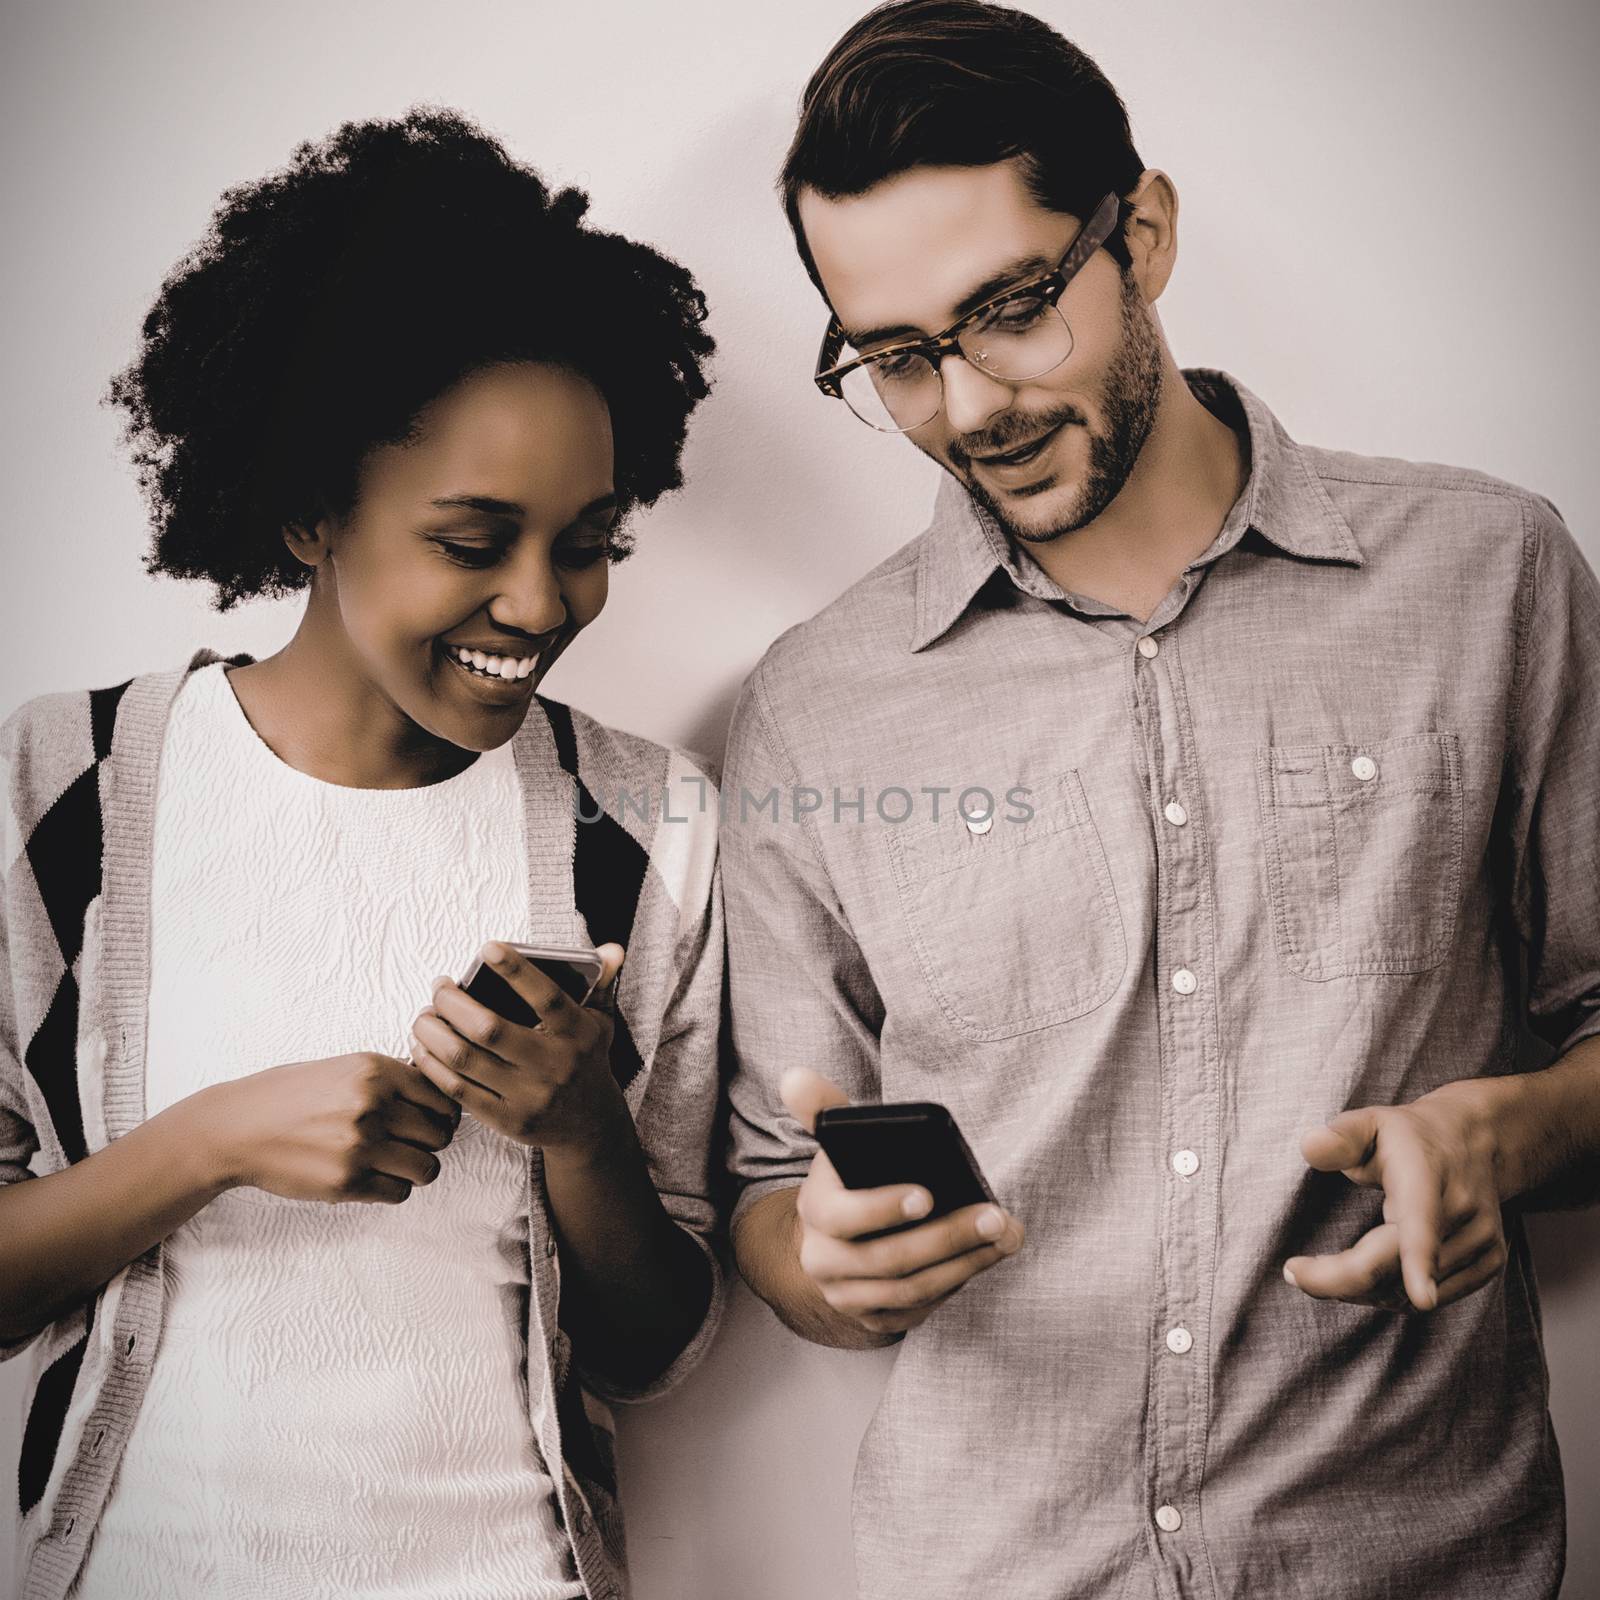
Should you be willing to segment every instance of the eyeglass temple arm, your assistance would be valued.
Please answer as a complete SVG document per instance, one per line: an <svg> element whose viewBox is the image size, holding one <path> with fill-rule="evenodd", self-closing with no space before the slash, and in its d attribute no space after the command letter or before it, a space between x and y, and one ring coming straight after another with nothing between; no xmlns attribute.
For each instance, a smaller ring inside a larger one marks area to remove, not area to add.
<svg viewBox="0 0 1600 1600"><path fill-rule="evenodd" d="M1056 269L1056 276L1068 281L1110 237L1118 224L1124 202L1113 190L1103 198Z"/></svg>
<svg viewBox="0 0 1600 1600"><path fill-rule="evenodd" d="M845 333L836 316L831 315L819 349L814 377L814 381L824 394L834 398L842 398L841 381L829 370L838 364L838 357L845 341Z"/></svg>

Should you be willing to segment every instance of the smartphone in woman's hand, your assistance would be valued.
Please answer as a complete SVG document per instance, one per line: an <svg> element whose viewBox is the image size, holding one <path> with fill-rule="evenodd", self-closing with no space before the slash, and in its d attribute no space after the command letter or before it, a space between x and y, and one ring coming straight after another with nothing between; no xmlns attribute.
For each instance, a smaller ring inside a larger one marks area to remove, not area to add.
<svg viewBox="0 0 1600 1600"><path fill-rule="evenodd" d="M603 971L601 957L593 950L567 949L536 946L507 941L501 941L533 964L580 1006L586 1003ZM509 1021L530 1027L539 1024L538 1014L510 985L479 958L459 984L465 993Z"/></svg>

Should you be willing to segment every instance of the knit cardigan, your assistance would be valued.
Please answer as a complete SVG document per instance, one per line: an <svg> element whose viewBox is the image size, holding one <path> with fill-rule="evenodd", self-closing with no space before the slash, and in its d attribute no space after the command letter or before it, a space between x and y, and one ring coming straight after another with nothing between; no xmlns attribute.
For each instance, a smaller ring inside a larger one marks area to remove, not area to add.
<svg viewBox="0 0 1600 1600"><path fill-rule="evenodd" d="M557 1507L590 1600L620 1600L628 1591L607 1400L644 1399L673 1385L708 1347L723 1295L709 1154L717 1105L723 958L715 790L687 756L606 728L559 703L537 698L513 743L528 842L529 937L558 946L623 943L628 957L617 987L613 1068L635 1120L650 1173L668 1213L706 1252L714 1291L704 1324L667 1370L644 1390L626 1390L585 1368L559 1324L559 1281L539 1151L530 1151L527 1182L531 1283L526 1326L530 1420L557 1487ZM182 670L140 677L113 688L44 697L22 707L0 732L8 795L0 956L0 1184L58 1171L101 1149L143 1120L153 829L158 767L171 705L187 672L220 658L203 650ZM116 1275L96 1296L29 1339L0 1348L0 1359L30 1350L36 1361L19 1466L20 1594L27 1600L62 1600L79 1573L158 1354L163 1314L162 1248L158 1245Z"/></svg>

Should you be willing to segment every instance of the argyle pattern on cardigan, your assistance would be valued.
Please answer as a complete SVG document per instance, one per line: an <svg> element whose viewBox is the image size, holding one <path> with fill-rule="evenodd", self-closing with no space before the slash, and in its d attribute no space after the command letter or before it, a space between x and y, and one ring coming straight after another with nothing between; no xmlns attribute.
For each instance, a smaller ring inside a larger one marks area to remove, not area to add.
<svg viewBox="0 0 1600 1600"><path fill-rule="evenodd" d="M91 761L28 829L16 871L27 865L55 935L61 966L53 998L43 1018L22 1047L23 1061L45 1100L57 1136L70 1162L87 1155L76 1063L80 991L74 969L81 951L89 908L102 889L104 835L100 803L100 766L110 756L117 709L127 684L90 692ZM37 1504L46 1486L92 1326L94 1305L90 1302L84 1335L41 1374L25 1424L18 1469L18 1501L24 1515Z"/></svg>

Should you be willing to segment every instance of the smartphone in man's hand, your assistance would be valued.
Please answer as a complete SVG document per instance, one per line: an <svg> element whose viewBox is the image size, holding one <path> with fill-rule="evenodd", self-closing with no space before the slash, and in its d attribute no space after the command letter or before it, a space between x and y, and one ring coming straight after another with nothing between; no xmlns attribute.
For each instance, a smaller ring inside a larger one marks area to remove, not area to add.
<svg viewBox="0 0 1600 1600"><path fill-rule="evenodd" d="M949 1110L932 1101L838 1106L823 1109L815 1116L815 1136L847 1189L877 1188L906 1183L919 1185L928 1191L934 1203L922 1222L971 1205L996 1201L992 1191Z"/></svg>

